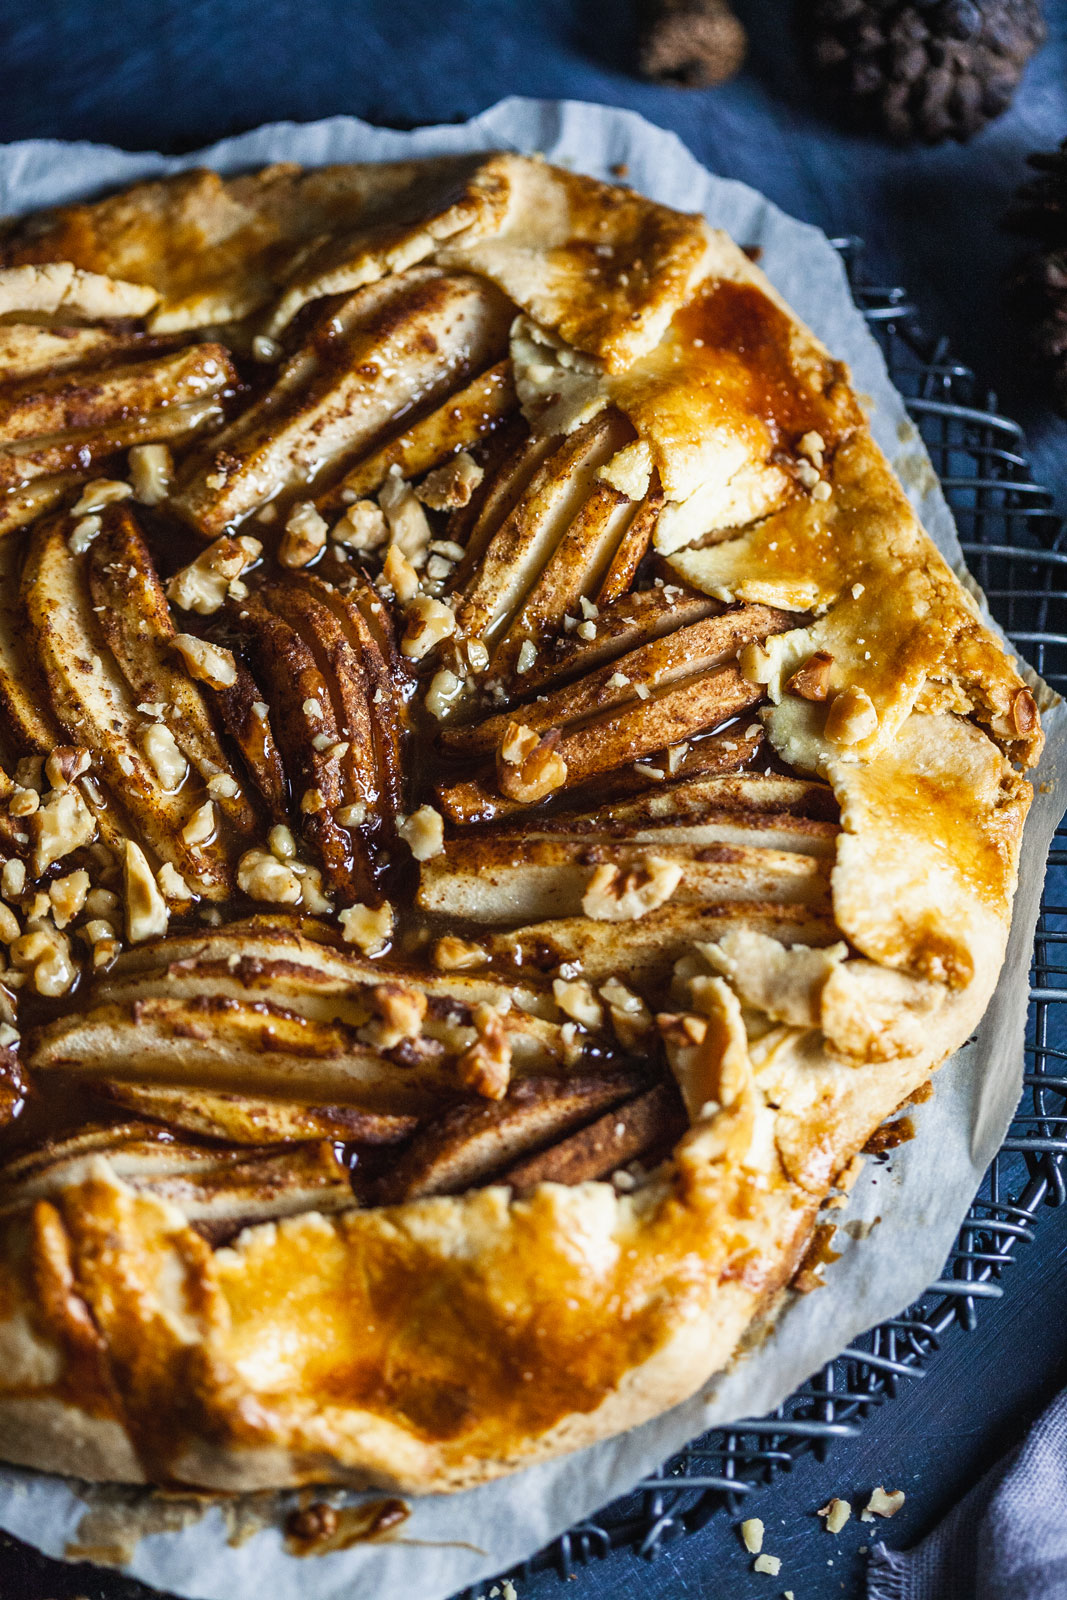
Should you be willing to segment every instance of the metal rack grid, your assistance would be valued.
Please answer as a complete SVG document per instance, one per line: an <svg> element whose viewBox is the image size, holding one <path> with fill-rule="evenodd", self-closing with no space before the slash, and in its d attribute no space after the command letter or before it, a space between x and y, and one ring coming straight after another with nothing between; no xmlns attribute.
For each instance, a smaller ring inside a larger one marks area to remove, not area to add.
<svg viewBox="0 0 1067 1600"><path fill-rule="evenodd" d="M696 1531L722 1510L730 1514L805 1450L825 1454L834 1439L855 1434L868 1416L921 1376L946 1337L975 1327L981 1302L1005 1293L1004 1274L1047 1208L1067 1201L1067 882L1055 869L1067 866L1067 827L1061 825L1055 839L1035 937L1023 1097L1009 1132L964 1220L941 1277L906 1311L859 1338L767 1417L712 1431L687 1447L628 1495L570 1531L510 1575L524 1581L549 1568L565 1579L622 1545L653 1558L670 1540ZM981 392L971 371L953 360L945 339L926 336L904 291L864 283L859 240L837 239L854 297L882 348L889 371L921 433L955 516L967 561L1009 637L1052 687L1067 696L1067 631L1067 572L1067 527L1058 524L1049 492L1031 480L1021 428L996 411L995 396Z"/></svg>

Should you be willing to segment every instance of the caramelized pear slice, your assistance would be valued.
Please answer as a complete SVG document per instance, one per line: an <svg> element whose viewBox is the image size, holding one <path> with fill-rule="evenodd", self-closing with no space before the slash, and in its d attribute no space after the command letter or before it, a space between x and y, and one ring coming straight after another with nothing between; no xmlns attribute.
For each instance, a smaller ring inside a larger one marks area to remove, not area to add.
<svg viewBox="0 0 1067 1600"><path fill-rule="evenodd" d="M540 644L563 631L564 619L573 611L572 624L582 616L581 599L591 603L602 574L636 514L641 513L627 497L606 483L596 483L537 579L493 655L489 668L490 676L510 678L516 671L517 664L524 656L535 655Z"/></svg>
<svg viewBox="0 0 1067 1600"><path fill-rule="evenodd" d="M287 1150L253 1149L221 1150L155 1138L152 1128L130 1126L101 1130L91 1142L79 1138L54 1144L7 1169L0 1197L0 1209L11 1210L57 1194L87 1176L93 1162L103 1155L118 1178L135 1191L152 1194L172 1204L210 1243L219 1243L249 1225L313 1209L330 1212L352 1207L356 1202L347 1169L330 1141L301 1144Z"/></svg>
<svg viewBox="0 0 1067 1600"><path fill-rule="evenodd" d="M652 1000L667 989L677 961L690 953L698 941L714 942L733 929L752 930L791 944L831 945L840 935L831 915L804 905L754 901L724 901L705 905L669 903L630 923L603 922L582 916L554 918L506 931L481 933L480 942L497 971L526 975L533 971L552 972L573 963L595 989L623 973L626 984Z"/></svg>
<svg viewBox="0 0 1067 1600"><path fill-rule="evenodd" d="M248 639L256 681L262 685L271 710L271 720L304 829L321 860L326 881L335 892L352 892L356 863L353 841L336 815L346 804L338 750L343 742L328 685L312 651L300 634L270 608L261 594L253 593L236 606L235 618Z"/></svg>
<svg viewBox="0 0 1067 1600"><path fill-rule="evenodd" d="M461 636L489 643L501 636L593 489L596 471L629 439L632 430L620 413L608 410L573 432L538 468L525 492L493 533L456 606L457 630Z"/></svg>
<svg viewBox="0 0 1067 1600"><path fill-rule="evenodd" d="M521 1192L543 1183L575 1184L601 1179L635 1158L665 1155L686 1129L686 1114L676 1088L661 1083L547 1149L516 1164L502 1175L501 1180Z"/></svg>
<svg viewBox="0 0 1067 1600"><path fill-rule="evenodd" d="M524 695L540 692L554 684L580 678L600 666L676 630L722 612L723 604L682 585L663 585L628 593L600 609L592 640L573 632L562 632L538 650L534 661L517 686Z"/></svg>
<svg viewBox="0 0 1067 1600"><path fill-rule="evenodd" d="M125 1083L115 1080L94 1084L95 1090L120 1106L170 1127L205 1137L246 1145L313 1142L326 1139L373 1145L397 1143L410 1136L418 1124L415 1116L365 1111L354 1106L309 1104L297 1101L210 1091L185 1085L179 1088L162 1085Z"/></svg>
<svg viewBox="0 0 1067 1600"><path fill-rule="evenodd" d="M213 397L238 380L227 350L218 343L203 343L137 362L33 376L0 386L0 439L8 443L51 436L75 430L107 430L134 417L145 416L162 407L178 407Z"/></svg>
<svg viewBox="0 0 1067 1600"><path fill-rule="evenodd" d="M747 606L709 616L647 641L614 661L598 667L579 680L513 712L501 713L475 724L446 729L440 737L443 747L468 755L489 755L499 747L510 721L518 720L538 734L555 727L565 731L605 720L609 713L624 710L640 720L641 708L682 680L687 681L686 695L700 696L696 681L735 658L742 645L789 627L788 615L764 606ZM644 750L632 749L630 758L661 748L709 724L696 709L693 716L681 716L689 732L676 734L664 724L663 734ZM763 691L754 692L732 665L720 682L741 696L736 712L760 699ZM721 697L724 703L731 697L729 691Z"/></svg>
<svg viewBox="0 0 1067 1600"><path fill-rule="evenodd" d="M320 498L319 507L326 514L342 511L346 505L376 493L394 468L408 481L429 471L462 449L469 449L513 412L517 405L509 361L503 360L486 370L428 414L361 460L337 485Z"/></svg>
<svg viewBox="0 0 1067 1600"><path fill-rule="evenodd" d="M0 445L0 491L15 491L39 478L77 471L83 476L100 469L108 460L138 444L168 441L179 445L216 426L224 417L220 400L214 395L182 404L168 405L98 428L74 429L67 432Z"/></svg>
<svg viewBox="0 0 1067 1600"><path fill-rule="evenodd" d="M448 840L443 853L422 864L417 903L425 912L497 925L580 915L595 870L606 865L624 873L643 870L651 858L679 865L683 876L671 896L672 904L692 905L731 901L768 901L803 904L820 911L829 905L830 858L797 852L699 842L628 843L588 836L573 841L550 837L465 835Z"/></svg>
<svg viewBox="0 0 1067 1600"><path fill-rule="evenodd" d="M210 899L226 899L232 891L232 866L217 832L190 844L183 831L206 800L202 785L188 780L172 784L148 758L142 743L143 730L150 724L137 707L104 644L88 599L83 557L69 547L70 520L62 517L40 524L32 532L22 579L23 603L34 634L34 647L55 713L72 742L90 748L107 787L122 800L123 810L161 861L172 863L194 892Z"/></svg>
<svg viewBox="0 0 1067 1600"><path fill-rule="evenodd" d="M101 514L102 530L89 547L86 559L93 610L102 634L138 705L153 704L193 767L207 783L212 777L229 777L234 785L216 786L218 806L240 833L251 834L257 825L254 812L221 745L202 694L183 666L173 643L176 633L162 585L133 513L124 502L107 506Z"/></svg>
<svg viewBox="0 0 1067 1600"><path fill-rule="evenodd" d="M216 437L171 502L209 539L276 496L292 489L304 496L326 475L375 444L405 410L415 405L433 405L462 383L471 370L483 367L503 354L511 313L508 301L485 280L465 274L444 275L430 268L417 268L363 288L323 318L304 347L287 362L270 392Z"/></svg>
<svg viewBox="0 0 1067 1600"><path fill-rule="evenodd" d="M757 722L743 725L730 724L720 732L702 736L680 755L681 746L654 752L644 760L627 763L606 773L595 773L591 780L562 788L561 798L568 803L560 812L537 813L537 826L550 827L555 816L565 819L572 815L571 807L637 794L670 792L672 783L700 775L733 774L754 758L763 742L763 729ZM439 794L442 811L449 820L463 825L500 820L529 811L530 807L500 795L495 772L486 772L480 777L442 787Z"/></svg>
<svg viewBox="0 0 1067 1600"><path fill-rule="evenodd" d="M605 1109L626 1099L642 1085L639 1073L622 1071L611 1074L576 1076L566 1080L526 1079L513 1085L505 1099L489 1105L459 1105L426 1127L380 1186L377 1197L382 1204L396 1204L431 1195L457 1193L484 1182L515 1158L564 1135Z"/></svg>

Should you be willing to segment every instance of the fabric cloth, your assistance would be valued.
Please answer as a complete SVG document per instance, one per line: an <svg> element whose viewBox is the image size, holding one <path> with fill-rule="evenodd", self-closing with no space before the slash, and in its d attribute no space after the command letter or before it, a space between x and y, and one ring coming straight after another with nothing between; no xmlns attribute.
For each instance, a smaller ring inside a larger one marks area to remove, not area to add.
<svg viewBox="0 0 1067 1600"><path fill-rule="evenodd" d="M990 1470L932 1533L910 1552L889 1551L883 1543L874 1546L869 1564L868 1600L1063 1600L1067 1595L1067 1393L1062 1392L1016 1449Z"/></svg>

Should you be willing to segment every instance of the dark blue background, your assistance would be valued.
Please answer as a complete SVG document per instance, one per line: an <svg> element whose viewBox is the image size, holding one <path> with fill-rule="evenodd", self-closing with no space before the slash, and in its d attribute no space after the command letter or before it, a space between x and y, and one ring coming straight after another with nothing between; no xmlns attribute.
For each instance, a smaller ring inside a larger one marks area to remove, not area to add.
<svg viewBox="0 0 1067 1600"><path fill-rule="evenodd" d="M749 64L735 82L708 93L663 89L640 83L626 71L632 41L627 0L57 0L0 0L0 140L48 136L180 152L269 120L305 120L345 112L395 126L463 119L508 94L581 98L627 106L676 131L706 166L759 187L782 207L834 234L861 233L869 244L868 266L884 281L906 284L930 328L949 333L955 348L1028 431L1035 468L1067 514L1067 425L1043 406L1018 331L1004 310L1002 276L1020 247L998 224L1031 148L1049 147L1067 134L1067 0L1048 0L1049 42L1029 69L1014 109L967 147L901 151L840 131L824 118L801 63L787 0L736 0L753 40ZM793 1589L797 1600L832 1600L861 1593L859 1547L880 1532L902 1547L921 1535L1022 1430L1067 1377L1067 1228L1053 1215L1010 1272L1005 1300L984 1307L977 1333L956 1339L929 1372L854 1441L834 1447L825 1465L807 1459L755 1508L767 1524L767 1548L784 1558L779 1579L752 1575L736 1535L721 1518L650 1566L622 1553L566 1588L575 1598L626 1594L633 1600L753 1600ZM118 1595L113 1579L41 1567L0 1549L1 1600ZM894 1522L873 1530L855 1521L833 1541L812 1514L832 1493L855 1498L878 1482L907 1490L907 1503ZM558 1592L554 1578L523 1587L520 1600Z"/></svg>

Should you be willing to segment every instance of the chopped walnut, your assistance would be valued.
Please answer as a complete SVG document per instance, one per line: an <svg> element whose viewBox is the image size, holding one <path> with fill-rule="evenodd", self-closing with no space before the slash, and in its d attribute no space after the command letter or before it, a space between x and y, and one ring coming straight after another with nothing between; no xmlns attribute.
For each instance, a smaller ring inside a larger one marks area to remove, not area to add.
<svg viewBox="0 0 1067 1600"><path fill-rule="evenodd" d="M169 904L187 904L195 898L186 881L171 863L163 863L157 874L158 887Z"/></svg>
<svg viewBox="0 0 1067 1600"><path fill-rule="evenodd" d="M821 469L826 445L822 435L816 431L809 431L802 436L797 447L798 453L810 459L815 466Z"/></svg>
<svg viewBox="0 0 1067 1600"><path fill-rule="evenodd" d="M282 565L289 568L300 568L306 566L316 558L325 547L328 529L327 524L311 501L301 501L294 506L287 519L283 536L279 548L278 558Z"/></svg>
<svg viewBox="0 0 1067 1600"><path fill-rule="evenodd" d="M516 672L521 675L531 671L537 660L537 650L532 640L527 639L522 642L516 661Z"/></svg>
<svg viewBox="0 0 1067 1600"><path fill-rule="evenodd" d="M230 687L236 682L236 661L231 651L189 633L177 633L172 642L180 654L191 676L213 689L219 690Z"/></svg>
<svg viewBox="0 0 1067 1600"><path fill-rule="evenodd" d="M383 577L401 603L408 603L418 592L419 581L417 572L398 544L392 543L387 551L382 571Z"/></svg>
<svg viewBox="0 0 1067 1600"><path fill-rule="evenodd" d="M15 766L14 781L21 787L28 787L36 789L40 794L44 788L44 777L45 759L41 756L29 756L20 758ZM58 747L64 749L70 747Z"/></svg>
<svg viewBox="0 0 1067 1600"><path fill-rule="evenodd" d="M134 497L141 503L151 506L159 504L168 497L173 474L173 462L170 450L164 443L135 445L128 453L128 462Z"/></svg>
<svg viewBox="0 0 1067 1600"><path fill-rule="evenodd" d="M30 823L35 841L33 868L35 876L42 876L50 866L92 840L98 831L96 821L76 787L67 787L50 793Z"/></svg>
<svg viewBox="0 0 1067 1600"><path fill-rule="evenodd" d="M58 929L63 929L82 911L90 888L90 879L87 871L80 869L52 882L49 887L53 918Z"/></svg>
<svg viewBox="0 0 1067 1600"><path fill-rule="evenodd" d="M16 787L11 796L8 806L9 813L12 817L21 818L30 816L38 811L40 804L40 797L36 790Z"/></svg>
<svg viewBox="0 0 1067 1600"><path fill-rule="evenodd" d="M124 884L127 939L133 943L166 934L169 918L168 909L143 851L135 842L127 839L125 849Z"/></svg>
<svg viewBox="0 0 1067 1600"><path fill-rule="evenodd" d="M740 1534L746 1550L750 1553L757 1554L761 1551L765 1529L762 1520L758 1518L750 1518L743 1521L740 1525Z"/></svg>
<svg viewBox="0 0 1067 1600"><path fill-rule="evenodd" d="M74 555L81 555L85 553L99 534L103 524L98 514L80 518L75 524L68 541L68 547Z"/></svg>
<svg viewBox="0 0 1067 1600"><path fill-rule="evenodd" d="M119 480L95 479L86 484L79 499L71 508L71 514L76 517L96 512L107 505L130 497L134 491L129 483Z"/></svg>
<svg viewBox="0 0 1067 1600"><path fill-rule="evenodd" d="M866 1505L860 1515L862 1521L873 1521L876 1515L885 1518L891 1518L900 1510L906 1500L905 1491L887 1491L879 1485L872 1492Z"/></svg>
<svg viewBox="0 0 1067 1600"><path fill-rule="evenodd" d="M770 653L757 641L749 641L740 651L738 657L738 668L746 681L755 685L764 685L770 682L775 673L775 663Z"/></svg>
<svg viewBox="0 0 1067 1600"><path fill-rule="evenodd" d="M467 641L465 646L467 658L473 671L478 672L484 671L489 666L490 654L488 648L480 639L472 638Z"/></svg>
<svg viewBox="0 0 1067 1600"><path fill-rule="evenodd" d="M321 873L318 868L294 861L292 870L297 874L301 885L301 903L308 912L315 916L333 911L333 903L323 890Z"/></svg>
<svg viewBox="0 0 1067 1600"><path fill-rule="evenodd" d="M384 515L379 506L373 500L363 499L353 503L335 525L331 533L332 540L344 546L360 551L373 551L386 543L389 537L389 528Z"/></svg>
<svg viewBox="0 0 1067 1600"><path fill-rule="evenodd" d="M827 502L832 496L832 486L825 478L821 478L811 489L811 495L813 501L820 502Z"/></svg>
<svg viewBox="0 0 1067 1600"><path fill-rule="evenodd" d="M280 861L271 852L252 848L240 857L237 869L237 880L239 888L252 899L279 904L297 904L301 898L301 882L290 866Z"/></svg>
<svg viewBox="0 0 1067 1600"><path fill-rule="evenodd" d="M816 702L824 701L829 693L834 660L832 655L824 651L816 651L786 682L785 687L788 692L803 699Z"/></svg>
<svg viewBox="0 0 1067 1600"><path fill-rule="evenodd" d="M599 994L608 1006L611 1023L617 1039L624 1049L633 1050L646 1045L655 1025L652 1014L645 1002L617 978L612 978L600 987Z"/></svg>
<svg viewBox="0 0 1067 1600"><path fill-rule="evenodd" d="M441 669L433 676L425 697L426 710L439 721L445 720L456 701L461 696L464 687L463 680L449 669Z"/></svg>
<svg viewBox="0 0 1067 1600"><path fill-rule="evenodd" d="M438 644L455 633L456 621L454 612L443 602L424 595L417 597L412 601L406 614L404 631L401 642L401 653L408 659L421 660Z"/></svg>
<svg viewBox="0 0 1067 1600"><path fill-rule="evenodd" d="M845 746L855 745L868 738L877 730L878 722L876 710L870 697L864 689L850 685L837 694L831 701L825 724L825 736L832 743Z"/></svg>
<svg viewBox="0 0 1067 1600"><path fill-rule="evenodd" d="M510 1077L511 1061L511 1047L503 1017L494 1007L481 1003L474 1008L473 1019L478 1038L457 1058L456 1068L459 1081L476 1093L486 1098L496 1100L502 1099L506 1093Z"/></svg>
<svg viewBox="0 0 1067 1600"><path fill-rule="evenodd" d="M425 564L431 537L431 530L424 511L410 485L394 471L386 479L379 492L379 503L389 526L392 542L416 569Z"/></svg>
<svg viewBox="0 0 1067 1600"><path fill-rule="evenodd" d="M522 724L510 720L507 726L500 748L500 758L505 764L520 766L527 756L537 748L539 737L533 730Z"/></svg>
<svg viewBox="0 0 1067 1600"><path fill-rule="evenodd" d="M28 902L23 905L23 910L28 922L43 920L49 916L51 908L51 904L48 894L38 890Z"/></svg>
<svg viewBox="0 0 1067 1600"><path fill-rule="evenodd" d="M385 950L391 938L393 929L393 909L387 901L377 908L359 903L340 911L339 920L345 942L354 944L367 955L377 955Z"/></svg>
<svg viewBox="0 0 1067 1600"><path fill-rule="evenodd" d="M650 854L641 864L629 869L622 869L606 863L597 867L592 874L582 901L583 914L596 920L613 921L635 920L667 902L673 894L683 875L682 865Z"/></svg>
<svg viewBox="0 0 1067 1600"><path fill-rule="evenodd" d="M593 992L591 985L585 980L569 980L558 978L553 981L553 996L557 1005L563 1013L584 1027L590 1029L599 1027L603 1020L603 1009Z"/></svg>
<svg viewBox="0 0 1067 1600"><path fill-rule="evenodd" d="M64 745L56 748L48 757L44 767L44 773L53 789L62 789L89 771L92 759L89 751L78 746Z"/></svg>
<svg viewBox="0 0 1067 1600"><path fill-rule="evenodd" d="M300 812L305 815L314 815L323 811L326 803L320 787L311 787L303 792L300 802Z"/></svg>
<svg viewBox="0 0 1067 1600"><path fill-rule="evenodd" d="M120 906L119 896L112 891L98 887L90 890L86 899L85 910L88 916L92 918L103 918L115 922Z"/></svg>
<svg viewBox="0 0 1067 1600"><path fill-rule="evenodd" d="M339 808L335 814L337 822L346 829L360 828L366 821L366 806L364 802L359 801Z"/></svg>
<svg viewBox="0 0 1067 1600"><path fill-rule="evenodd" d="M18 920L11 908L4 904L0 904L0 942L9 945L20 936L21 930Z"/></svg>
<svg viewBox="0 0 1067 1600"><path fill-rule="evenodd" d="M192 562L177 572L167 583L166 590L169 600L180 609L194 611L203 616L219 611L231 586L262 554L261 542L248 536L230 536L224 535L214 541Z"/></svg>
<svg viewBox="0 0 1067 1600"><path fill-rule="evenodd" d="M382 1049L391 1049L406 1039L416 1039L420 1037L427 1006L426 996L406 984L392 982L375 986L371 996L376 1015L365 1031L369 1042Z"/></svg>
<svg viewBox="0 0 1067 1600"><path fill-rule="evenodd" d="M107 919L94 919L81 925L77 930L78 935L86 941L90 948L93 970L98 971L111 965L121 951L121 942L115 926Z"/></svg>
<svg viewBox="0 0 1067 1600"><path fill-rule="evenodd" d="M424 805L398 823L397 833L408 845L415 860L421 862L441 854L444 849L443 820L442 815L428 805Z"/></svg>
<svg viewBox="0 0 1067 1600"><path fill-rule="evenodd" d="M192 847L209 842L214 837L216 830L216 816L214 804L209 800L199 807L190 817L182 829L182 838L185 843Z"/></svg>
<svg viewBox="0 0 1067 1600"><path fill-rule="evenodd" d="M451 511L469 504L472 494L484 478L484 469L463 449L450 461L428 474L415 492L420 501L434 511Z"/></svg>
<svg viewBox="0 0 1067 1600"><path fill-rule="evenodd" d="M818 1509L817 1515L826 1519L825 1524L826 1531L835 1535L841 1531L849 1520L851 1515L851 1504L846 1500L834 1496L825 1507Z"/></svg>
<svg viewBox="0 0 1067 1600"><path fill-rule="evenodd" d="M271 828L268 838L270 849L276 858L283 861L294 859L297 855L297 845L291 829L286 824L276 824Z"/></svg>
<svg viewBox="0 0 1067 1600"><path fill-rule="evenodd" d="M4 898L9 900L19 898L25 889L26 873L25 863L21 859L13 858L4 862L0 875L0 893Z"/></svg>
<svg viewBox="0 0 1067 1600"><path fill-rule="evenodd" d="M777 1576L781 1568L781 1559L768 1554L758 1554L753 1563L753 1571L766 1575Z"/></svg>
<svg viewBox="0 0 1067 1600"><path fill-rule="evenodd" d="M214 800L223 800L236 798L240 791L239 785L233 777L224 774L216 774L208 779L206 786L208 795Z"/></svg>
<svg viewBox="0 0 1067 1600"><path fill-rule="evenodd" d="M551 730L540 738L530 729L521 723L509 721L499 750L496 763L498 788L504 796L524 804L538 801L562 786L567 778L567 765L555 750L561 736L560 729Z"/></svg>
<svg viewBox="0 0 1067 1600"><path fill-rule="evenodd" d="M139 740L144 753L165 791L173 792L180 788L188 773L188 763L178 746L173 733L164 723L154 721L140 731Z"/></svg>
<svg viewBox="0 0 1067 1600"><path fill-rule="evenodd" d="M467 970L485 965L488 960L487 953L481 946L453 935L447 935L439 939L434 947L432 958L435 966L442 971L458 971Z"/></svg>
<svg viewBox="0 0 1067 1600"><path fill-rule="evenodd" d="M53 927L45 925L31 928L11 945L10 956L17 970L29 973L32 986L37 993L46 997L55 998L67 993L76 980L77 970L71 959L70 945L66 936Z"/></svg>

